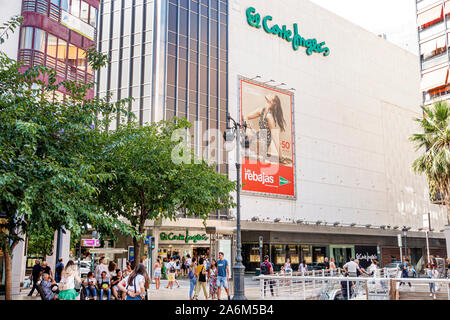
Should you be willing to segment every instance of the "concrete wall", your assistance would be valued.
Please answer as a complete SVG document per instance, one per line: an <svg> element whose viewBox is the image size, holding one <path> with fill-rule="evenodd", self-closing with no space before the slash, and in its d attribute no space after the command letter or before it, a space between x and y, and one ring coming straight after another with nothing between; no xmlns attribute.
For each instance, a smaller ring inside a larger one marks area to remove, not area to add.
<svg viewBox="0 0 450 320"><path fill-rule="evenodd" d="M259 74L263 82L272 79L277 83L286 83L285 89L295 87L295 136L297 200L282 200L257 197L246 195L242 196L242 219L250 219L255 216L271 220L278 217L285 221L300 219L347 223L382 225L406 225L415 228L422 228L422 214L431 211L433 228L440 231L446 223L445 211L429 203L426 179L412 174L411 164L417 155L407 137L418 130L413 121L414 117L420 116L420 75L418 57L337 16L332 13L305 0L287 0L280 3L267 0L254 1L246 0L231 0L230 5L229 74L230 110L231 116L238 119L238 75L253 78ZM245 10L252 5L262 16L270 15L274 18L271 24L287 25L291 30L293 23L298 23L302 36L326 42L332 53L328 57L318 54L307 56L303 47L294 52L291 43L248 25ZM229 163L234 163L234 153L230 152ZM230 166L230 176L235 177L234 166Z"/></svg>
<svg viewBox="0 0 450 320"><path fill-rule="evenodd" d="M5 0L0 0L1 15L0 16L0 25L2 25L10 20L13 16L21 14L22 1L17 0L13 1ZM0 47L0 51L6 53L10 58L17 59L18 50L19 44L19 35L21 29L17 28L14 33L9 33L9 37Z"/></svg>

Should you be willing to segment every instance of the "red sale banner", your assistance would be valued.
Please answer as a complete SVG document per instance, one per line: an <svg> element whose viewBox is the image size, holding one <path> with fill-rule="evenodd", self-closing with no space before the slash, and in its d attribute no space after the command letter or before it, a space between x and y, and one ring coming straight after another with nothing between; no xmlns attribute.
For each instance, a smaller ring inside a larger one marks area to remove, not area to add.
<svg viewBox="0 0 450 320"><path fill-rule="evenodd" d="M242 190L252 192L276 196L295 197L295 183L293 141L293 121L292 117L293 107L293 93L266 86L250 80L241 79L241 111L242 121L247 124L246 132L249 142L249 148L243 152L242 165Z"/></svg>

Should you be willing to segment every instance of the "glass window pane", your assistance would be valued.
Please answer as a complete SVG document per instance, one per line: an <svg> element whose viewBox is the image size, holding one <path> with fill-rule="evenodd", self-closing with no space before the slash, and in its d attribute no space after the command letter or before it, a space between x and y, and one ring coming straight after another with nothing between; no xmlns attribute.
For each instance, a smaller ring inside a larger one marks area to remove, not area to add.
<svg viewBox="0 0 450 320"><path fill-rule="evenodd" d="M31 27L24 27L23 29L22 27L21 44L21 46L20 44L21 49L32 49L33 33L33 28Z"/></svg>
<svg viewBox="0 0 450 320"><path fill-rule="evenodd" d="M69 10L69 0L61 0L61 4L60 5L62 10L64 10L68 12Z"/></svg>
<svg viewBox="0 0 450 320"><path fill-rule="evenodd" d="M49 55L53 57L57 57L57 37L51 34L48 34L47 47L47 55Z"/></svg>
<svg viewBox="0 0 450 320"><path fill-rule="evenodd" d="M170 31L177 32L177 8L175 5L169 4L169 9L168 24L168 28Z"/></svg>
<svg viewBox="0 0 450 320"><path fill-rule="evenodd" d="M77 67L82 70L84 71L86 68L86 54L84 50L82 49L78 49L78 54Z"/></svg>
<svg viewBox="0 0 450 320"><path fill-rule="evenodd" d="M198 14L191 12L190 15L190 37L196 39L198 39Z"/></svg>
<svg viewBox="0 0 450 320"><path fill-rule="evenodd" d="M189 34L188 33L188 10L181 8L180 11L180 25L179 23L180 31L179 29L180 34L185 35Z"/></svg>
<svg viewBox="0 0 450 320"><path fill-rule="evenodd" d="M178 62L178 86L184 88L186 88L187 82L187 63L185 60L179 59Z"/></svg>
<svg viewBox="0 0 450 320"><path fill-rule="evenodd" d="M76 66L77 60L77 47L76 47L73 45L69 44L68 57L68 64L74 66Z"/></svg>
<svg viewBox="0 0 450 320"><path fill-rule="evenodd" d="M51 3L57 6L59 6L59 4L60 0L51 0Z"/></svg>
<svg viewBox="0 0 450 320"><path fill-rule="evenodd" d="M97 18L98 10L95 8L91 6L90 7L90 25L94 27L95 28L97 24Z"/></svg>
<svg viewBox="0 0 450 320"><path fill-rule="evenodd" d="M81 12L80 17L84 22L89 23L89 4L85 3L87 2L82 1L81 4Z"/></svg>
<svg viewBox="0 0 450 320"><path fill-rule="evenodd" d="M71 3L71 9L70 13L76 17L79 17L80 15L80 0L72 0Z"/></svg>
<svg viewBox="0 0 450 320"><path fill-rule="evenodd" d="M67 43L63 40L59 39L58 44L58 59L63 60L67 59L66 58L67 50Z"/></svg>
<svg viewBox="0 0 450 320"><path fill-rule="evenodd" d="M35 29L34 50L45 52L45 44L46 32L40 29L36 28Z"/></svg>

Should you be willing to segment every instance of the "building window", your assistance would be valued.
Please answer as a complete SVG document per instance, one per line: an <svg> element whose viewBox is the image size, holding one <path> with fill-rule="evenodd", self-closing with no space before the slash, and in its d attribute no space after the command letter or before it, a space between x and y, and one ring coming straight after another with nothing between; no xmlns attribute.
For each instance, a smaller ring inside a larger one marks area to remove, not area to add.
<svg viewBox="0 0 450 320"><path fill-rule="evenodd" d="M34 50L39 51L43 53L45 53L45 52L46 32L40 29L36 28L35 27L34 44Z"/></svg>
<svg viewBox="0 0 450 320"><path fill-rule="evenodd" d="M21 42L20 45L21 49L33 49L33 28L31 27L26 27L22 28Z"/></svg>
<svg viewBox="0 0 450 320"><path fill-rule="evenodd" d="M71 0L61 0L60 7L61 5L61 9L66 11L69 12L69 1Z"/></svg>
<svg viewBox="0 0 450 320"><path fill-rule="evenodd" d="M78 17L80 16L80 0L71 0L70 12L73 16Z"/></svg>
<svg viewBox="0 0 450 320"><path fill-rule="evenodd" d="M85 22L88 23L89 23L89 4L85 3L87 2L82 1L81 4L80 19Z"/></svg>

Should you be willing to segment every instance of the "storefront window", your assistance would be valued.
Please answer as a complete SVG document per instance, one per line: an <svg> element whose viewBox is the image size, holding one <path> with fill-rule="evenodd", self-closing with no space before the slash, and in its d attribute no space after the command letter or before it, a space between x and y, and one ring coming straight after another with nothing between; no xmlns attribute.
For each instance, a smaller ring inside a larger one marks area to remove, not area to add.
<svg viewBox="0 0 450 320"><path fill-rule="evenodd" d="M272 248L273 261L275 265L284 265L286 258L286 253L285 246L283 245L273 245Z"/></svg>
<svg viewBox="0 0 450 320"><path fill-rule="evenodd" d="M311 246L306 245L302 245L301 247L302 261L305 261L305 263L311 265L313 261L312 259L312 255Z"/></svg>
<svg viewBox="0 0 450 320"><path fill-rule="evenodd" d="M290 261L291 265L297 265L301 262L300 261L299 247L295 245L288 245L287 247L286 245L287 258L290 258Z"/></svg>
<svg viewBox="0 0 450 320"><path fill-rule="evenodd" d="M22 27L21 42L21 46L20 44L21 49L32 49L33 37L33 28L31 27L24 27L23 29Z"/></svg>
<svg viewBox="0 0 450 320"><path fill-rule="evenodd" d="M326 256L326 247L313 247L313 263L316 264L324 264L324 259Z"/></svg>

